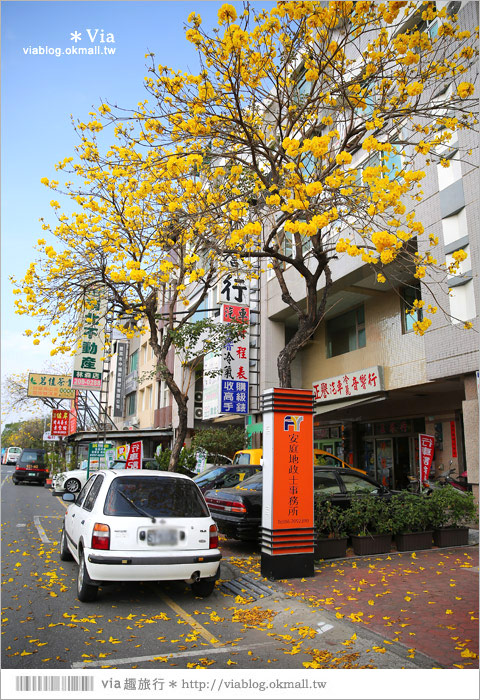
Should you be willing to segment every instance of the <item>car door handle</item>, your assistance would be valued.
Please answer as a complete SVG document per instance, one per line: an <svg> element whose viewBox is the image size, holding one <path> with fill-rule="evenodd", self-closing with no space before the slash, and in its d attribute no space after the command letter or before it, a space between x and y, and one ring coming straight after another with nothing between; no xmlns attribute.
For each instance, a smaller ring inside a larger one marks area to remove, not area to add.
<svg viewBox="0 0 480 700"><path fill-rule="evenodd" d="M82 520L81 522L82 526L85 522L85 520Z"/></svg>

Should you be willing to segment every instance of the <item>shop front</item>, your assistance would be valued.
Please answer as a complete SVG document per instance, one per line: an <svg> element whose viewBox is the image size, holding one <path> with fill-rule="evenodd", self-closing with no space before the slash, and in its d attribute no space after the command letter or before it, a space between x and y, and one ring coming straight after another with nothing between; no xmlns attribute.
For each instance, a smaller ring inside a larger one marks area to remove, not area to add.
<svg viewBox="0 0 480 700"><path fill-rule="evenodd" d="M416 476L418 472L418 457L419 435L425 432L425 418L400 418L398 419L373 422L361 422L357 424L357 438L356 445L357 465L381 484L391 489L399 490L407 488L409 484L408 476Z"/></svg>

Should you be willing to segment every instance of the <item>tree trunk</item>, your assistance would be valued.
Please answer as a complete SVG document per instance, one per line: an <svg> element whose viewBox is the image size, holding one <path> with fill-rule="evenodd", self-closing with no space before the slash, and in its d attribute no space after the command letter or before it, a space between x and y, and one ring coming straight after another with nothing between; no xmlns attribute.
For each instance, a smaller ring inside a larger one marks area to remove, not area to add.
<svg viewBox="0 0 480 700"><path fill-rule="evenodd" d="M182 396L183 400L179 401L177 399L178 421L178 426L175 439L172 448L168 469L170 471L177 471L178 462L182 448L183 448L187 432L187 401L186 397Z"/></svg>
<svg viewBox="0 0 480 700"><path fill-rule="evenodd" d="M277 364L278 375L280 387L285 388L292 388L291 366L293 361L299 352L313 335L318 325L317 319L305 317L300 323L298 328L294 335L278 355Z"/></svg>

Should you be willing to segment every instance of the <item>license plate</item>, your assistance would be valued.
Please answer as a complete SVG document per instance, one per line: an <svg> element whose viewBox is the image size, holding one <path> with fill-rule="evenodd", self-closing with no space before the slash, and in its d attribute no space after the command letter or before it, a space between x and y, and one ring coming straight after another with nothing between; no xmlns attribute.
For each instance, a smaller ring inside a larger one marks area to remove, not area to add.
<svg viewBox="0 0 480 700"><path fill-rule="evenodd" d="M157 546L161 545L166 546L175 546L178 542L178 530L171 528L158 528L154 529L149 529L147 532L147 544L151 546Z"/></svg>
<svg viewBox="0 0 480 700"><path fill-rule="evenodd" d="M36 476L36 472L31 472L30 471L29 476L32 477Z"/></svg>

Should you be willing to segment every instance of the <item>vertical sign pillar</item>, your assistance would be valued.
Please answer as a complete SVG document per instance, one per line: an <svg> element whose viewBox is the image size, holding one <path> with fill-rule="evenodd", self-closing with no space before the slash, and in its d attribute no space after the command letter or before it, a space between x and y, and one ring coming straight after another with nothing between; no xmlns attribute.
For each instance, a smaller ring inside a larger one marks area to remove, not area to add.
<svg viewBox="0 0 480 700"><path fill-rule="evenodd" d="M264 442L263 449L263 487L261 541L261 572L263 576L272 579L305 577L314 575L314 525L313 490L314 486L313 433L313 393L307 390L275 388L263 392L263 405Z"/></svg>

